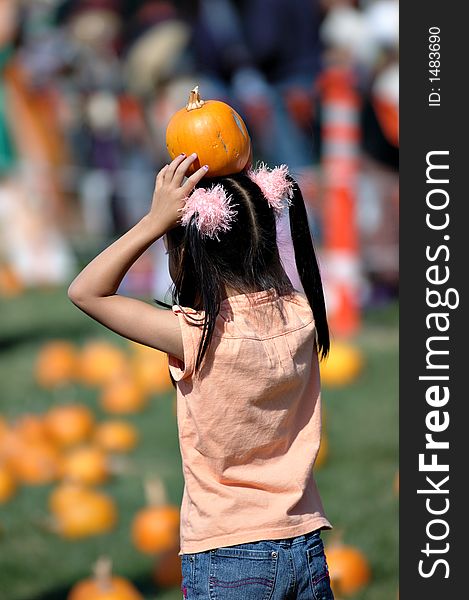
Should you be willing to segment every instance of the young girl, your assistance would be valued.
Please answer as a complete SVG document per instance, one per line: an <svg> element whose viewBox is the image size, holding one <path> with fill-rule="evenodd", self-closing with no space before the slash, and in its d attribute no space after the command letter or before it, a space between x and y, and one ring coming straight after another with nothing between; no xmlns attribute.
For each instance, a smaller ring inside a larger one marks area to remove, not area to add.
<svg viewBox="0 0 469 600"><path fill-rule="evenodd" d="M68 290L69 299L88 315L124 337L168 353L170 374L177 388L177 421L185 484L181 507L180 548L183 597L187 600L333 600L320 530L332 528L324 512L312 472L320 443L321 420L319 358L328 355L329 337L321 280L301 191L284 166L271 170L264 167L224 177L204 178L209 168L203 167L186 179L186 172L197 157L180 155L158 173L150 211L137 224L95 258L74 280ZM115 294L124 276L136 259L162 235L168 252L170 273L174 284L172 310L163 310L141 301ZM305 295L294 289L281 264L276 237L276 220L287 205L297 267Z"/></svg>

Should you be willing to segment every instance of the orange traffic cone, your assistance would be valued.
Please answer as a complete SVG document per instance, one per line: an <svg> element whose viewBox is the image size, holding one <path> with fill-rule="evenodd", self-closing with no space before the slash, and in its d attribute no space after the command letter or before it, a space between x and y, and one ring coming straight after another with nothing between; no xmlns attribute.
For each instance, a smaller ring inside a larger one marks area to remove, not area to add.
<svg viewBox="0 0 469 600"><path fill-rule="evenodd" d="M320 84L323 108L322 131L322 165L325 182L325 193L323 207L324 246L323 261L325 268L325 291L329 322L332 334L345 336L355 334L360 325L360 305L359 298L361 282L358 235L355 217L356 213L355 201L360 155L359 97L355 90L352 78L348 70L340 67L330 67L323 75Z"/></svg>

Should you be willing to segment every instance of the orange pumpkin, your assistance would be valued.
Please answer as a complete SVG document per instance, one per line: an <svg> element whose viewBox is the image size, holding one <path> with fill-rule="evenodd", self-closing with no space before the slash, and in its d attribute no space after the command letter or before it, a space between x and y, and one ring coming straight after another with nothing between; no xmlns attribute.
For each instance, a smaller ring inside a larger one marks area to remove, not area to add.
<svg viewBox="0 0 469 600"><path fill-rule="evenodd" d="M77 539L106 533L113 529L116 524L118 516L116 507L114 501L104 493L91 490L87 490L70 496L68 503L63 505L61 509L55 512L52 522L52 528L60 535L68 539Z"/></svg>
<svg viewBox="0 0 469 600"><path fill-rule="evenodd" d="M145 600L139 592L127 579L111 574L112 563L109 558L104 556L99 558L94 567L94 577L83 580L74 585L67 596L67 600Z"/></svg>
<svg viewBox="0 0 469 600"><path fill-rule="evenodd" d="M28 441L19 438L9 454L7 462L13 473L16 478L23 483L33 485L38 485L48 483L53 481L59 476L60 470L60 455L58 449L52 442L45 440Z"/></svg>
<svg viewBox="0 0 469 600"><path fill-rule="evenodd" d="M94 445L83 445L70 449L62 460L61 474L64 479L81 483L88 485L100 484L107 480L110 474L110 467L107 455L102 449Z"/></svg>
<svg viewBox="0 0 469 600"><path fill-rule="evenodd" d="M70 342L63 340L55 340L45 343L41 348L36 359L35 372L36 380L39 385L46 388L52 388L69 383L76 376L77 360L77 353L74 346Z"/></svg>
<svg viewBox="0 0 469 600"><path fill-rule="evenodd" d="M17 433L19 437L28 442L43 441L47 439L47 433L44 421L44 416L40 414L29 413L25 413L17 417L13 423L12 427L13 431Z"/></svg>
<svg viewBox="0 0 469 600"><path fill-rule="evenodd" d="M135 516L132 523L131 532L132 540L137 549L143 553L150 554L166 551L175 547L179 537L180 512L178 507L171 505L167 502L166 496L163 484L159 479L145 481L148 506L140 510Z"/></svg>
<svg viewBox="0 0 469 600"><path fill-rule="evenodd" d="M124 421L116 420L100 423L95 430L94 438L94 442L104 450L110 452L128 452L136 447L138 439L138 432L134 426Z"/></svg>
<svg viewBox="0 0 469 600"><path fill-rule="evenodd" d="M363 553L357 548L343 544L339 540L328 545L325 551L333 592L337 597L346 596L353 596L360 590L369 583L371 576L371 571L367 560Z"/></svg>
<svg viewBox="0 0 469 600"><path fill-rule="evenodd" d="M53 440L61 446L70 446L88 439L92 432L94 425L94 417L92 412L87 406L78 404L70 404L52 407L46 414L44 418L44 424L47 432Z"/></svg>
<svg viewBox="0 0 469 600"><path fill-rule="evenodd" d="M364 361L362 353L359 349L348 343L339 341L336 341L331 344L330 352L328 358L320 363L320 372L322 384L327 387L339 387L351 384L359 375L363 369Z"/></svg>
<svg viewBox="0 0 469 600"><path fill-rule="evenodd" d="M144 391L151 393L160 393L166 391L172 387L171 381L169 375L167 354L150 347L134 343L131 344L135 354L132 358L132 369L135 379Z"/></svg>
<svg viewBox="0 0 469 600"><path fill-rule="evenodd" d="M224 102L213 100L204 101L200 98L198 86L191 91L187 105L173 115L168 125L166 133L166 143L169 155L173 159L183 152L188 155L195 152L198 158L194 161L187 173L192 173L206 163L209 167L208 177L221 176L240 172L247 166L251 155L251 143L248 131L241 117L234 109Z"/></svg>
<svg viewBox="0 0 469 600"><path fill-rule="evenodd" d="M104 411L115 414L125 414L134 413L142 410L146 405L148 401L148 396L136 380L130 375L125 373L111 381L103 387L100 397L100 404Z"/></svg>
<svg viewBox="0 0 469 600"><path fill-rule="evenodd" d="M0 458L7 462L8 462L13 455L24 446L24 440L22 437L14 427L9 427L6 425L4 429L0 433Z"/></svg>
<svg viewBox="0 0 469 600"><path fill-rule="evenodd" d="M81 351L79 359L79 369L82 382L86 385L93 386L97 386L105 384L120 374L127 369L127 359L123 351L107 341L101 340L90 340L84 346Z"/></svg>
<svg viewBox="0 0 469 600"><path fill-rule="evenodd" d="M135 517L132 526L132 539L135 545L142 553L151 554L165 550L174 545L175 539L177 538L180 518L179 510L176 506L167 505L163 506L150 506L140 510Z"/></svg>
<svg viewBox="0 0 469 600"><path fill-rule="evenodd" d="M81 496L89 491L87 487L79 483L71 481L67 481L59 484L49 495L48 504L50 511L55 514L65 511L72 502L79 500Z"/></svg>
<svg viewBox="0 0 469 600"><path fill-rule="evenodd" d="M158 587L171 587L176 586L180 587L182 581L181 562L180 556L178 554L178 546L165 551L159 555L153 569L152 577Z"/></svg>
<svg viewBox="0 0 469 600"><path fill-rule="evenodd" d="M0 463L0 504L7 502L15 494L17 487L16 482L11 471L6 464Z"/></svg>

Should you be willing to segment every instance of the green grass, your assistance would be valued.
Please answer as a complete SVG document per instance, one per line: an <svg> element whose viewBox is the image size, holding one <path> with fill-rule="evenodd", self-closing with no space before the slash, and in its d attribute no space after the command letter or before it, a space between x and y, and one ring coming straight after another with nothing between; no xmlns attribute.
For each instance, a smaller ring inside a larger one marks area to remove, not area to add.
<svg viewBox="0 0 469 600"><path fill-rule="evenodd" d="M329 448L328 461L316 476L327 515L337 531L342 529L344 541L361 548L370 560L373 576L371 583L355 600L394 600L397 594L398 568L398 501L393 491L393 482L398 463L398 369L397 306L391 306L367 313L363 330L355 341L365 355L366 367L358 380L348 388L323 390ZM44 528L43 520L47 512L47 497L53 486L23 487L14 499L0 507L0 600L64 600L73 582L89 575L91 565L101 553L112 557L114 572L132 579L148 600L181 600L179 587L168 590L158 590L149 577L153 559L137 552L130 543L129 533L132 517L144 502L142 478L145 474L157 474L164 480L170 502L179 505L182 497L183 483L175 417L172 406L173 396L171 392L163 396L154 396L144 412L126 418L138 427L142 442L130 458L132 469L101 487L116 498L119 514L118 527L110 534L75 542L62 540ZM127 348L127 342L84 315L68 301L65 289L30 291L16 300L0 300L0 415L12 418L27 411L40 412L55 404L71 398L88 404L100 419L107 417L100 409L95 391L78 386L53 394L37 388L32 375L36 351L45 340L57 337L66 338L80 345L91 334L103 337ZM323 536L326 543L333 533L328 531Z"/></svg>

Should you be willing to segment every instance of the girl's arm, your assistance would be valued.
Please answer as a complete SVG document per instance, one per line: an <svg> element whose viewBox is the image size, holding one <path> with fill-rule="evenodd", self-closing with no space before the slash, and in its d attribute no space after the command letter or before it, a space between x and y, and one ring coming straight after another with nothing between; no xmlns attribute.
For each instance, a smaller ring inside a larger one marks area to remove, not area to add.
<svg viewBox="0 0 469 600"><path fill-rule="evenodd" d="M197 171L183 183L184 176L189 166L197 158L194 154L186 158L183 154L176 158L158 173L150 211L139 222L92 260L71 283L68 289L68 298L79 308L94 319L115 332L129 339L157 349L184 360L182 339L177 316L171 311L157 308L146 302L115 294L124 276L132 265L154 242L179 223L185 199L197 183L207 172L207 168L203 167Z"/></svg>

